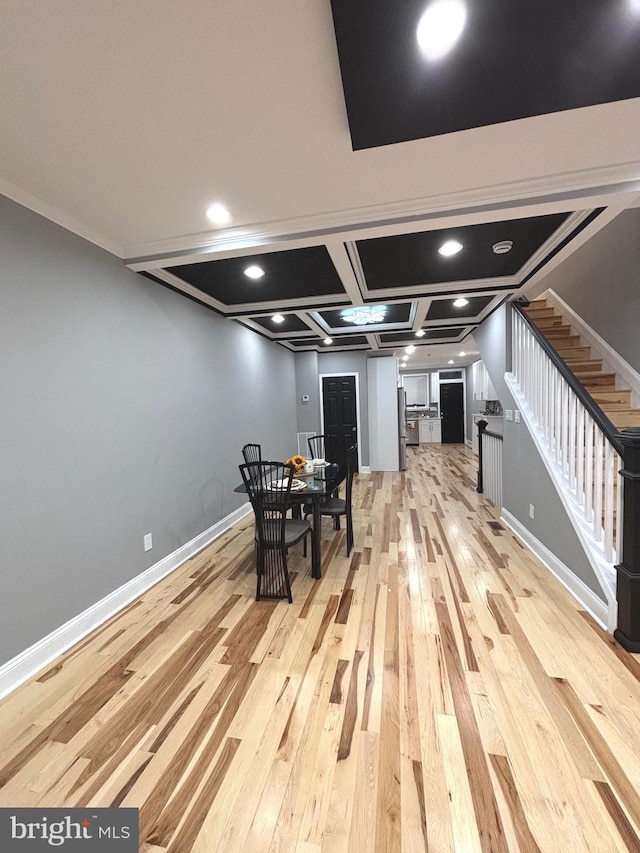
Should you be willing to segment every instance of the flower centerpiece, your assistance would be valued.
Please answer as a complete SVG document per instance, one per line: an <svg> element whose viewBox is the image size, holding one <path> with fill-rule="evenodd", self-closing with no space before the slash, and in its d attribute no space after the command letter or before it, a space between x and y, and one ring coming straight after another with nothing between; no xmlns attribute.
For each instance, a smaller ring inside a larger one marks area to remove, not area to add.
<svg viewBox="0 0 640 853"><path fill-rule="evenodd" d="M298 454L287 459L285 464L293 465L295 470L294 469L294 474L299 474L303 472L306 463L306 459L302 455Z"/></svg>

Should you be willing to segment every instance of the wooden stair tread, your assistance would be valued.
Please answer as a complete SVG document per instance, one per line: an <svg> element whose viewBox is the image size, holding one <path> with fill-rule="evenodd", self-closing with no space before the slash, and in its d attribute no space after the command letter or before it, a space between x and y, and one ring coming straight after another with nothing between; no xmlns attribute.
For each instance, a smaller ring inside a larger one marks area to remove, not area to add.
<svg viewBox="0 0 640 853"><path fill-rule="evenodd" d="M567 325L560 325L556 326L553 326L548 329L545 329L545 335L549 340L553 340L557 338L567 337L571 335L571 327Z"/></svg>
<svg viewBox="0 0 640 853"><path fill-rule="evenodd" d="M625 410L612 411L607 415L616 428L621 429L628 427L640 426L640 409L629 409Z"/></svg>
<svg viewBox="0 0 640 853"><path fill-rule="evenodd" d="M586 361L591 360L591 351L589 347L555 347L556 351L567 364L569 359L582 360Z"/></svg>

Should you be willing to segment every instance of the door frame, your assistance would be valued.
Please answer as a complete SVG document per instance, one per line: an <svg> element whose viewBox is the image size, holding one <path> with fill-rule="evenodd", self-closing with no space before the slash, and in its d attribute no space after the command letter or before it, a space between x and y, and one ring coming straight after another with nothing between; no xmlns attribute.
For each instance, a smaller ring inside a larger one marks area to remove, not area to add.
<svg viewBox="0 0 640 853"><path fill-rule="evenodd" d="M360 399L359 373L354 371L339 371L341 372L319 373L320 426L320 433L324 435L324 408L323 385L323 379L326 378L346 376L355 378L356 404L356 413L358 444L358 470L363 473L361 450L361 432Z"/></svg>
<svg viewBox="0 0 640 853"><path fill-rule="evenodd" d="M441 368L438 370L456 370L460 369L462 373L461 379L448 379L440 380L438 375L438 405L440 410L440 404L439 400L440 392L440 384L446 384L461 383L463 387L462 399L463 407L464 444L470 446L471 441L468 434L467 421L467 406L466 383L466 367L450 367L446 368Z"/></svg>

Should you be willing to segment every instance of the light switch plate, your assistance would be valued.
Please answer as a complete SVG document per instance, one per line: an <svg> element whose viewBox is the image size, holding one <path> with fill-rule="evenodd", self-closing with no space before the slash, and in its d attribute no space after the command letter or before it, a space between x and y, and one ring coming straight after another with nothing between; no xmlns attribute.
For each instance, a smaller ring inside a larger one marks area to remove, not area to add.
<svg viewBox="0 0 640 853"><path fill-rule="evenodd" d="M508 421L513 421L513 410L507 409L505 411L505 420Z"/></svg>
<svg viewBox="0 0 640 853"><path fill-rule="evenodd" d="M521 421L520 412L519 410L515 410L514 413L514 419L516 423L520 423Z"/></svg>

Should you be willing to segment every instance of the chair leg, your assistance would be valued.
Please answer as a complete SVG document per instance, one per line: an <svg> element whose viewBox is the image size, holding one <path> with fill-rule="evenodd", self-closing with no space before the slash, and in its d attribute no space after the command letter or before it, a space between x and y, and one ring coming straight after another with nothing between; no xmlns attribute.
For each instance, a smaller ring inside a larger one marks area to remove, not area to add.
<svg viewBox="0 0 640 853"><path fill-rule="evenodd" d="M352 548L354 539L353 532L353 527L352 518L347 514L346 521L346 534L347 554L348 557Z"/></svg>
<svg viewBox="0 0 640 853"><path fill-rule="evenodd" d="M334 530L340 530L340 516L336 515L335 517L334 515Z"/></svg>

